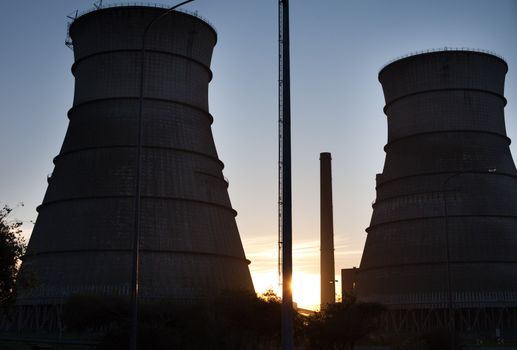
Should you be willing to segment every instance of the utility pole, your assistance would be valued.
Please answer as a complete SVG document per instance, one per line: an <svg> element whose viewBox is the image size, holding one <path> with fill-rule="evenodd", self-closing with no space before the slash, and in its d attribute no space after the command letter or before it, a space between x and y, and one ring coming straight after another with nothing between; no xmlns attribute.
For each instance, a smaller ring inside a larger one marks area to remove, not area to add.
<svg viewBox="0 0 517 350"><path fill-rule="evenodd" d="M290 91L290 68L289 45L289 5L288 0L279 0L279 253L282 282L282 330L282 350L293 350L293 313L292 288L292 205L291 182L291 132L290 128L291 120Z"/></svg>

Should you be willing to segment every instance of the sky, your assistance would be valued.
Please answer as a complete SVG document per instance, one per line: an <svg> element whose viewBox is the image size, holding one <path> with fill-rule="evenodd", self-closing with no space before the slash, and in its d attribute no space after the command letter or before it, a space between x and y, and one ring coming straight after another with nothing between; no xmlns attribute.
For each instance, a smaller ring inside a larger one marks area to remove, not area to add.
<svg viewBox="0 0 517 350"><path fill-rule="evenodd" d="M508 101L505 111L508 137L517 140L517 0L324 0L320 1L290 0L292 131L294 299L300 306L314 308L319 302L319 152L332 152L336 273L341 269L359 265L375 196L375 174L382 172L387 131L382 90L377 78L379 70L393 59L416 51L446 47L490 50L503 57L509 65L505 95ZM224 174L230 181L229 192L233 207L238 211L237 222L257 293L278 288L277 257L278 71L278 2L271 0L198 0L184 7L208 19L218 30L218 40L212 63L214 78L210 85L210 110L214 118L213 131L219 157L225 164ZM67 128L67 112L73 100L72 51L65 46L67 15L93 7L94 0L0 0L0 203L16 207L11 217L24 220L24 234L28 239L37 215L35 208L42 201L47 184L45 177L53 171L52 158L58 154ZM161 4L175 5L173 1L155 1ZM105 0L105 5L118 2Z"/></svg>

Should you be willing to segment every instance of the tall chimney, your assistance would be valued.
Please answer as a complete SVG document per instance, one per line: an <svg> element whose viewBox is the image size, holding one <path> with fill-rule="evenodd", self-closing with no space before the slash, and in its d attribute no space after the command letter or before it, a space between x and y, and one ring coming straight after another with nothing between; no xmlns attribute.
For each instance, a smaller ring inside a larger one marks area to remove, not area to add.
<svg viewBox="0 0 517 350"><path fill-rule="evenodd" d="M331 153L324 152L320 154L320 206L321 210L320 250L320 267L321 289L321 308L323 308L328 304L335 303L335 282L334 255L333 224L332 193L331 162Z"/></svg>

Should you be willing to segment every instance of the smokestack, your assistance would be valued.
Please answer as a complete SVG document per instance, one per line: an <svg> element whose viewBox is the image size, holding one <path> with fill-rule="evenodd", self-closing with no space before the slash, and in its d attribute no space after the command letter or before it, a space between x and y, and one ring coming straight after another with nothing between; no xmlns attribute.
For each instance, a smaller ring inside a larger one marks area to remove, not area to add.
<svg viewBox="0 0 517 350"><path fill-rule="evenodd" d="M320 243L320 267L321 289L321 308L328 304L335 303L335 280L334 257L333 222L332 195L331 160L331 153L324 152L320 154L320 206L321 210Z"/></svg>

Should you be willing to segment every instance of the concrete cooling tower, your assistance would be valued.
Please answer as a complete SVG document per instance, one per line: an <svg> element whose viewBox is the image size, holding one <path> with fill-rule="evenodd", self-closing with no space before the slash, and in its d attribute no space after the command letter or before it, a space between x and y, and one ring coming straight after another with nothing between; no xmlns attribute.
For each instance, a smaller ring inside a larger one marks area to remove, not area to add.
<svg viewBox="0 0 517 350"><path fill-rule="evenodd" d="M380 302L394 309L457 309L457 327L464 328L480 326L492 316L472 313L472 319L468 320L466 310L515 310L517 303L517 173L509 148L510 141L505 132L504 109L506 102L503 92L507 64L501 58L482 52L452 50L413 55L393 62L380 70L379 79L383 87L386 103L384 109L388 122L388 141L385 147L386 157L383 172L377 175L376 186L377 195L355 289L360 300ZM503 319L509 315L498 313Z"/></svg>
<svg viewBox="0 0 517 350"><path fill-rule="evenodd" d="M61 151L54 161L55 165L23 263L22 273L32 273L35 287L21 291L17 301L18 305L49 305L61 303L72 294L101 294L129 296L131 292L137 168L137 153L141 50L143 33L149 23L165 12L164 8L137 6L122 6L98 9L77 17L69 28L75 59L72 69L75 80L75 92L73 106L68 113L69 125ZM228 184L222 173L223 164L218 158L211 130L212 117L208 105L208 85L212 77L210 63L217 36L211 25L196 16L180 12L173 12L159 20L148 33L146 44L142 119L140 239L140 297L144 299L166 298L181 301L206 298L225 290L242 289L253 291L251 277L235 221L236 211L232 208L227 190Z"/></svg>

